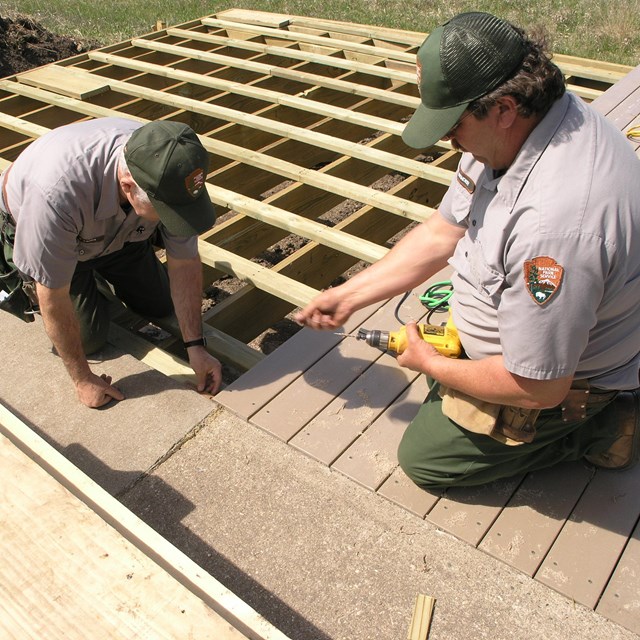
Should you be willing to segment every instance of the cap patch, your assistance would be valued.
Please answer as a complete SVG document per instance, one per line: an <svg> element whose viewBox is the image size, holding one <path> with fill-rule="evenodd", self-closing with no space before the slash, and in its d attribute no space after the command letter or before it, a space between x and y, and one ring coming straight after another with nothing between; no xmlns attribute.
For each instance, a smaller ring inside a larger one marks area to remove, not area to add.
<svg viewBox="0 0 640 640"><path fill-rule="evenodd" d="M544 305L552 298L559 288L561 284L564 272L564 268L553 259L546 256L539 256L530 260L526 260L524 264L524 277L527 288L533 300L539 305Z"/></svg>
<svg viewBox="0 0 640 640"><path fill-rule="evenodd" d="M185 178L185 185L188 192L194 199L198 197L202 191L204 187L205 181L204 176L204 172L202 168L198 168L195 170Z"/></svg>
<svg viewBox="0 0 640 640"><path fill-rule="evenodd" d="M416 68L417 84L419 93L421 93L422 73L422 64L420 60L421 59L417 59L416 64Z"/></svg>
<svg viewBox="0 0 640 640"><path fill-rule="evenodd" d="M462 185L470 194L473 194L476 188L474 181L466 174L462 170L458 170L457 175L457 179L458 183Z"/></svg>

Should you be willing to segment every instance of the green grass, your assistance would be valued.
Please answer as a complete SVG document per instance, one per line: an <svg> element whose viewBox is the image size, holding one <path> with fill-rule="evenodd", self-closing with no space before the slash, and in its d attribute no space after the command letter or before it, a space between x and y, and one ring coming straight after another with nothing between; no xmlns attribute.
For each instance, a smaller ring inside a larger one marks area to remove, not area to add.
<svg viewBox="0 0 640 640"><path fill-rule="evenodd" d="M236 0L214 2L199 0L113 0L106 2L91 0L3 0L0 15L8 18L20 14L32 17L50 31L82 40L98 40L103 46L149 32L157 20L164 20L171 26L230 8L241 8L315 17L427 32L456 13L472 10L488 11L512 21L526 29L543 26L548 33L553 50L560 53L637 66L640 62L640 0L538 0L534 2L519 0L479 0L472 2L461 0L304 0Z"/></svg>

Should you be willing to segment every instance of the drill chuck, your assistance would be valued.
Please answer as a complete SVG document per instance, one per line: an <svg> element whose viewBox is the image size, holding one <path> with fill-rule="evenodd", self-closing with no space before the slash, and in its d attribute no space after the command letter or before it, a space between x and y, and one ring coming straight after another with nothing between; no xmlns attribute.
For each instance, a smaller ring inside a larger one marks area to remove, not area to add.
<svg viewBox="0 0 640 640"><path fill-rule="evenodd" d="M384 351L388 350L389 340L389 332L380 330L369 330L362 328L360 328L357 335L357 340L364 340L369 345Z"/></svg>

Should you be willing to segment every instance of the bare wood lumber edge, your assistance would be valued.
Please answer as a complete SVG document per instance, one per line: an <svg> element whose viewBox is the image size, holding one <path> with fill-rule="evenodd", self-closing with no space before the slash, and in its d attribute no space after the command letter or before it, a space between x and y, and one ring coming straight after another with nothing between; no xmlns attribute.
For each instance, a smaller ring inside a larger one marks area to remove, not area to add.
<svg viewBox="0 0 640 640"><path fill-rule="evenodd" d="M428 636L435 600L433 597L422 594L418 594L415 603L411 622L408 633L407 640L426 640Z"/></svg>
<svg viewBox="0 0 640 640"><path fill-rule="evenodd" d="M172 36L213 44L221 44L258 53L275 55L291 59L320 64L352 71L356 71L396 81L416 84L415 70L399 71L391 68L363 62L303 51L282 46L260 44L255 42L218 36L176 28L166 30L168 34Z"/></svg>
<svg viewBox="0 0 640 640"><path fill-rule="evenodd" d="M7 408L0 403L0 432L22 451L118 532L129 542L139 549L190 591L240 631L253 640L290 640L243 601L200 567L187 556L150 527L41 438Z"/></svg>
<svg viewBox="0 0 640 640"><path fill-rule="evenodd" d="M200 240L198 247L203 262L221 271L233 273L236 277L253 285L257 288L289 302L297 306L306 306L320 291L264 267L247 259L239 257L231 252Z"/></svg>
<svg viewBox="0 0 640 640"><path fill-rule="evenodd" d="M176 28L166 30L169 34L178 37L252 51L260 53L276 55L302 61L320 64L389 79L391 81L413 84L417 83L414 67L416 62L410 64L397 61L391 61L397 64L407 65L407 70L403 71L384 66L309 52L273 45L267 45L254 42L190 31ZM623 76L624 72L597 69L580 63L580 59L574 58L575 62L563 63L558 65L566 75L581 77L608 83L613 83ZM569 83L567 87L577 95L586 99L594 99L603 93L599 90L592 89ZM390 59L380 51L377 55L381 60ZM331 47L329 38L325 46ZM136 45L141 41L135 40Z"/></svg>
<svg viewBox="0 0 640 640"><path fill-rule="evenodd" d="M322 244L369 262L375 262L384 256L388 250L374 243L304 218L295 214L215 185L207 184L208 193L214 203ZM424 221L432 214L433 209L372 189L357 186L342 179L303 169L289 163L254 152L242 152L242 148L201 137L202 144L211 152L240 160L257 159L246 163L266 169L281 168L281 175L339 193L345 196L416 221ZM0 124L14 131L34 137L50 130L10 115L0 113ZM117 112L97 107L90 109L95 115L109 116L122 115ZM147 120L137 119L143 123Z"/></svg>
<svg viewBox="0 0 640 640"><path fill-rule="evenodd" d="M269 118L241 112L230 108L202 102L197 100L142 87L118 80L109 79L109 84L112 90L141 99L145 99L176 108L209 116L233 123L319 147L418 177L435 181L447 185L451 182L451 173L443 170L434 170L426 164L354 142L345 141L326 134L308 130L301 127L278 122ZM85 71L67 67L69 71L78 74L93 75ZM194 58L205 60L208 54L195 52ZM185 53L191 51L184 48Z"/></svg>
<svg viewBox="0 0 640 640"><path fill-rule="evenodd" d="M419 103L419 98L366 85L362 85L342 79L337 79L304 71L298 68L291 69L249 59L238 58L214 52L205 52L151 40L139 39L132 39L131 44L137 47L160 51L182 57L187 53L187 57L224 65L235 68L292 80L296 82L320 86L347 93L383 101L415 109ZM89 52L89 57L96 55L110 55L97 52ZM200 57L204 52L207 57Z"/></svg>
<svg viewBox="0 0 640 640"><path fill-rule="evenodd" d="M402 61L412 65L415 64L415 54L389 49L384 50L374 45L361 44L353 41L336 37L318 36L309 35L301 32L289 31L282 29L264 28L236 22L210 18L202 18L202 24L227 30L231 29L239 31L246 31L247 33L297 42L318 45L325 47L342 49L373 56Z"/></svg>
<svg viewBox="0 0 640 640"><path fill-rule="evenodd" d="M286 15L287 21L277 26L281 27L288 26L290 31L297 27L302 27L326 32L360 37L382 42L381 50L386 43L400 44L409 47L419 47L427 36L428 32L419 32L396 29L385 27L302 16ZM569 75L576 75L601 81L616 82L634 68L626 65L576 57L564 54L554 54L554 61ZM216 13L216 17L236 24L235 28L240 29L242 24L246 21L246 12L235 8ZM262 12L252 11L254 19L250 24L262 24L255 20ZM269 26L276 26L272 22Z"/></svg>
<svg viewBox="0 0 640 640"><path fill-rule="evenodd" d="M88 54L91 59L110 64L193 84L248 97L313 113L400 136L405 125L397 122L375 116L354 111L331 104L327 104L296 95L285 94L251 85L177 69L161 65L116 55L97 52L92 52ZM178 56L182 53L183 48L172 45L163 45L162 49L166 52L171 52ZM226 56L219 55L221 61L232 61ZM414 107L419 106L416 99Z"/></svg>

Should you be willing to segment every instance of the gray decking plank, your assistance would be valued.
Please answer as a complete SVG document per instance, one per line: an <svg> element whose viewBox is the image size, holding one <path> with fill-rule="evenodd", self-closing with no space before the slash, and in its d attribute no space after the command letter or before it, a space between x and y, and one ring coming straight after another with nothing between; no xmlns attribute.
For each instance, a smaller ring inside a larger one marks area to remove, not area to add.
<svg viewBox="0 0 640 640"><path fill-rule="evenodd" d="M360 484L374 491L388 478L397 466L397 447L407 426L416 414L428 392L428 386L425 376L417 376L399 399L392 404L340 457L331 467L341 472Z"/></svg>
<svg viewBox="0 0 640 640"><path fill-rule="evenodd" d="M471 544L477 546L498 516L515 491L522 480L522 475L516 477L476 487L459 488L455 487L447 490L446 494L434 507L429 513L426 519L438 527Z"/></svg>
<svg viewBox="0 0 640 640"><path fill-rule="evenodd" d="M266 358L240 377L225 389L216 395L216 400L244 419L249 419L275 396L300 376L310 367L338 344L344 338L331 332L303 328ZM354 314L345 325L344 332L348 333L375 312L375 307L369 307Z"/></svg>
<svg viewBox="0 0 640 640"><path fill-rule="evenodd" d="M640 521L636 526L634 533L628 543L612 577L596 609L597 612L630 630L640 635Z"/></svg>
<svg viewBox="0 0 640 640"><path fill-rule="evenodd" d="M345 389L373 363L381 354L374 352L366 343L348 339L346 338L305 372L253 416L252 422L258 426L285 441L289 441L319 413L341 395Z"/></svg>
<svg viewBox="0 0 640 640"><path fill-rule="evenodd" d="M383 355L374 366L370 367L309 423L293 438L289 441L291 445L323 463L329 465L366 430L389 405L395 401L410 384L414 376L408 370L399 368L390 355Z"/></svg>
<svg viewBox="0 0 640 640"><path fill-rule="evenodd" d="M601 95L592 102L592 106L602 114L606 116L614 109L624 101L628 95L634 92L640 85L640 65L631 71L619 81L610 87Z"/></svg>
<svg viewBox="0 0 640 640"><path fill-rule="evenodd" d="M541 564L589 481L592 474L582 462L557 465L548 469L529 474L518 489L509 503L501 513L479 546L482 550L532 576Z"/></svg>
<svg viewBox="0 0 640 640"><path fill-rule="evenodd" d="M442 495L442 491L425 491L414 484L399 467L398 467L380 488L377 493L414 514L422 518L431 511Z"/></svg>
<svg viewBox="0 0 640 640"><path fill-rule="evenodd" d="M640 511L640 493L637 488L640 480L640 465L628 471L617 472L598 471L585 492L536 575L536 579L588 607L594 608L603 592L638 518Z"/></svg>

